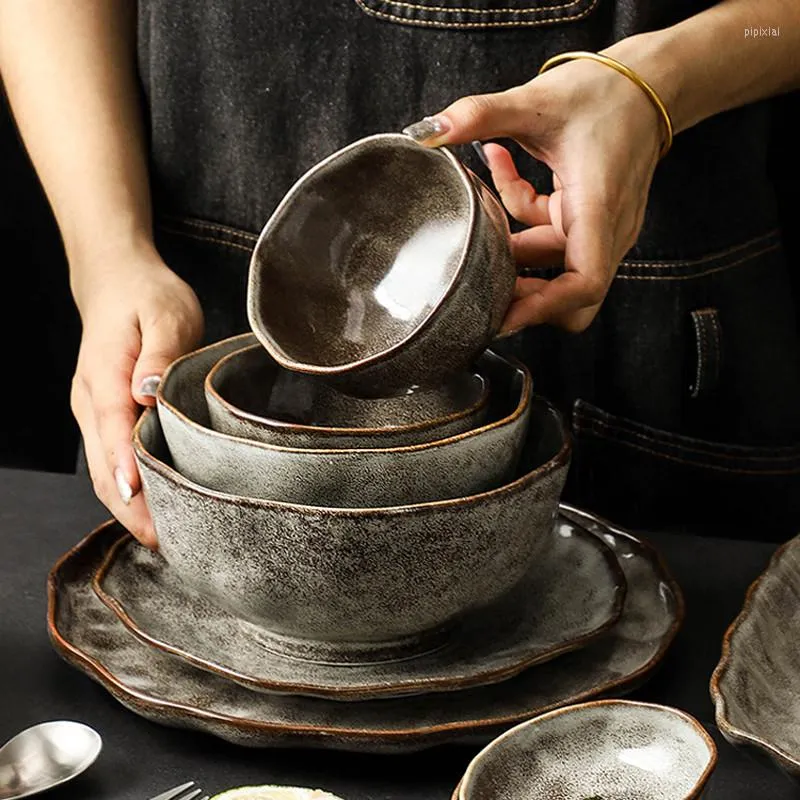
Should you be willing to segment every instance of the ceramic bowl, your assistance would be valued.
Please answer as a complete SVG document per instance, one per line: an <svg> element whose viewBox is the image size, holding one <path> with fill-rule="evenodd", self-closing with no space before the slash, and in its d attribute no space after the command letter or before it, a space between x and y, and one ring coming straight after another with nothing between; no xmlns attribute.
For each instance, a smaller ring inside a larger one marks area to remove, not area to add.
<svg viewBox="0 0 800 800"><path fill-rule="evenodd" d="M522 366L488 352L478 360L478 368L492 386L487 424L456 436L417 445L390 448L330 449L291 448L246 440L211 430L204 390L204 380L215 363L241 346L244 337L234 337L187 355L172 364L164 375L158 390L157 404L159 416L175 467L186 478L210 489L251 498L278 500L318 506L367 507L408 504L460 497L496 487L509 480L515 469L528 425L532 384L529 372Z"/></svg>
<svg viewBox="0 0 800 800"><path fill-rule="evenodd" d="M800 631L800 536L792 539L777 550L766 569L750 588L741 611L724 636L721 659L712 677L711 692L715 704L717 724L726 739L734 744L746 746L769 757L783 770L800 780Z"/></svg>
<svg viewBox="0 0 800 800"><path fill-rule="evenodd" d="M515 586L530 571L552 530L571 450L569 435L557 410L537 396L531 402L533 429L514 480L497 489L451 500L375 508L319 507L251 498L209 490L181 475L172 465L157 413L147 410L134 430L134 450L163 556L184 582L240 617L258 625L266 648L312 660L389 660L429 651L445 643L449 626L467 611L489 604Z"/></svg>
<svg viewBox="0 0 800 800"><path fill-rule="evenodd" d="M454 796L454 800L602 800L608 798L635 798L639 800L692 800L699 798L715 766L717 757L714 742L702 726L686 713L668 707L629 701L606 700L565 707L516 726L489 744L470 764Z"/></svg>
<svg viewBox="0 0 800 800"><path fill-rule="evenodd" d="M234 352L219 360L205 378L205 391L211 426L215 431L270 444L321 449L398 447L447 438L480 426L485 419L488 408L488 382L479 374L473 371L459 373L447 379L438 387L425 390L415 387L391 398L356 398L339 392L314 376L284 370L258 343Z"/></svg>
<svg viewBox="0 0 800 800"><path fill-rule="evenodd" d="M493 194L446 149L428 149L401 134L379 134L358 141L328 157L306 173L289 191L261 232L251 258L247 301L250 326L273 357L287 369L320 375L352 394L384 397L410 385L437 385L444 375L463 370L485 349L498 330L512 297L516 273L505 212Z"/></svg>

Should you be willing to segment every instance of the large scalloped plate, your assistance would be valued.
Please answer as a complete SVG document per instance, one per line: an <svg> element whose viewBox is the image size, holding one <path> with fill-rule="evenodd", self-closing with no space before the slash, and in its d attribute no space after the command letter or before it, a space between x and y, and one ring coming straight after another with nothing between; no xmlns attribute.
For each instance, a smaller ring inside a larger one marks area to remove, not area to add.
<svg viewBox="0 0 800 800"><path fill-rule="evenodd" d="M777 550L766 569L748 590L742 610L724 635L721 659L712 676L710 688L715 705L717 726L730 743L758 748L774 760L779 767L800 779L800 535Z"/></svg>
<svg viewBox="0 0 800 800"><path fill-rule="evenodd" d="M558 707L590 698L626 693L641 685L662 660L681 625L685 611L681 592L658 554L649 545L582 512L562 506L563 516L599 536L615 552L628 582L626 604L618 624L601 640L498 684L445 693L348 703L311 697L257 693L140 643L92 591L93 575L123 531L117 523L107 522L62 558L51 571L48 588L48 628L52 642L62 657L105 687L121 704L140 715L168 726L202 730L235 743L253 747L314 747L372 752L406 752L452 742L487 742L511 725Z"/></svg>

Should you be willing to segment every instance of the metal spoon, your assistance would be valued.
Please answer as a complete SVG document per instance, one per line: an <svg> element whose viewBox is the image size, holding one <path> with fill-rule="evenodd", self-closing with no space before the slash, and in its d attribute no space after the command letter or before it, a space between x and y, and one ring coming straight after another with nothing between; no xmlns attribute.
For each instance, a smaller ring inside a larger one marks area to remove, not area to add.
<svg viewBox="0 0 800 800"><path fill-rule="evenodd" d="M0 800L17 800L50 789L75 777L89 767L96 759L102 748L101 736L91 728L80 723L68 721L54 721L36 725L23 731L7 742L0 750Z"/></svg>

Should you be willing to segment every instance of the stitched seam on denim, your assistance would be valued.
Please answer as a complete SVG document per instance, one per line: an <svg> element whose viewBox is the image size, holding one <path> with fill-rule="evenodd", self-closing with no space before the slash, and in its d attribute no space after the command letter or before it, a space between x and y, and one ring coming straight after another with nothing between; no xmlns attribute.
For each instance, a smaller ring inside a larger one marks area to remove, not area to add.
<svg viewBox="0 0 800 800"><path fill-rule="evenodd" d="M541 7L533 6L519 9L509 8L487 9L479 9L460 7L429 6L418 3L403 2L402 0L384 0L384 5L430 12L463 13L482 15L490 15L506 13L511 14L518 14L539 13L547 11L556 11L580 4L584 0L571 0L562 4ZM375 2L375 0L365 0L365 2Z"/></svg>
<svg viewBox="0 0 800 800"><path fill-rule="evenodd" d="M627 441L615 438L593 428L583 428L582 432L604 439L610 440L620 445L647 453L655 457L690 466L699 469L705 469L734 474L749 475L765 477L776 476L800 475L800 466L788 469L740 469L721 466L705 462L687 460Z"/></svg>
<svg viewBox="0 0 800 800"><path fill-rule="evenodd" d="M159 228L167 233L206 242L210 242L224 246L238 249L251 254L254 248L232 242L208 235L200 235L174 229L162 224Z"/></svg>
<svg viewBox="0 0 800 800"><path fill-rule="evenodd" d="M614 430L614 426L607 422L596 417L589 418L584 421L579 417L575 417L574 424L576 432L586 429L587 425L593 430L597 427L605 429L604 437L616 441L625 442L623 436L631 436L651 444L677 448L689 453L695 453L700 456L713 459L741 460L750 461L798 461L798 469L800 469L800 447L794 452L788 454L752 455L738 455L712 452L680 443L670 443L631 429L623 424L618 425L619 434Z"/></svg>
<svg viewBox="0 0 800 800"><path fill-rule="evenodd" d="M668 261L640 260L624 260L622 263L633 266L647 266L662 267L666 265L673 266L692 266L722 258L725 256L734 254L748 247L767 240L779 235L779 229L775 229L749 240L735 245L723 250L695 259L688 259Z"/></svg>
<svg viewBox="0 0 800 800"><path fill-rule="evenodd" d="M691 396L695 398L699 397L701 389L705 356L704 343L705 338L704 331L701 324L701 312L692 312L691 315L696 337L696 348L697 360L695 382L691 389Z"/></svg>
<svg viewBox="0 0 800 800"><path fill-rule="evenodd" d="M545 19L522 21L514 21L510 20L501 22L472 23L464 22L440 22L401 17L372 9L366 6L363 0L355 0L364 12L376 17L405 24L430 27L449 28L479 28L502 27L527 27L550 24L554 22L573 21L587 16L597 4L598 0L593 0L586 10L578 14L567 16L550 17Z"/></svg>
<svg viewBox="0 0 800 800"><path fill-rule="evenodd" d="M713 377L715 382L719 379L722 361L722 341L721 330L719 322L719 315L716 309L711 309L709 315L713 335L713 339L715 347L715 373Z"/></svg>
<svg viewBox="0 0 800 800"><path fill-rule="evenodd" d="M258 238L258 235L241 229L196 219L165 215L161 218L176 223L198 228L220 232L232 235L255 242ZM159 226L164 223L156 222Z"/></svg>
<svg viewBox="0 0 800 800"><path fill-rule="evenodd" d="M721 272L743 264L767 253L780 249L780 243L776 243L768 247L750 254L736 261L717 267L686 275L681 275L677 276L671 275L657 275L645 276L616 274L615 280L663 281L677 281L694 279ZM662 265L663 268L669 268L671 265Z"/></svg>

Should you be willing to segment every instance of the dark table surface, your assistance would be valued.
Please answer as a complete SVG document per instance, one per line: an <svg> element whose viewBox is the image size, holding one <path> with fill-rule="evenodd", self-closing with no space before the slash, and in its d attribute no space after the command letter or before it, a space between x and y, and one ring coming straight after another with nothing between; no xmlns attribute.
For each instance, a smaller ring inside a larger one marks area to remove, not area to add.
<svg viewBox="0 0 800 800"><path fill-rule="evenodd" d="M97 763L83 776L47 795L53 800L144 800L185 780L195 779L211 794L239 785L272 783L323 788L349 800L447 800L477 748L449 746L410 755L376 756L304 750L248 750L223 742L208 735L159 727L124 709L99 686L60 660L51 648L46 631L46 576L57 558L107 517L85 478L0 469L0 743L35 722L58 718L80 720L99 730L105 747ZM719 656L722 633L740 609L747 587L763 569L776 546L764 543L707 538L662 532L648 537L662 552L686 595L687 620L657 675L633 697L683 708L702 721L718 743L720 760L708 794L712 800L787 800L800 797L800 787L774 768L727 744L713 726L713 707L708 694L708 681Z"/></svg>

